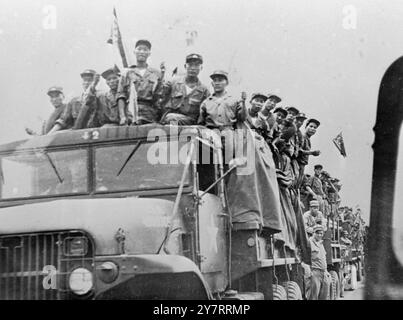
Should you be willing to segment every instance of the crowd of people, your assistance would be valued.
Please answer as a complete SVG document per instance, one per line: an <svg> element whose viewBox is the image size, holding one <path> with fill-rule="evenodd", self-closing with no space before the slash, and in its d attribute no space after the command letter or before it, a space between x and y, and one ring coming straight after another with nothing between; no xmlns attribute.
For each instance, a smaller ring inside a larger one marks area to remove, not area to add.
<svg viewBox="0 0 403 320"><path fill-rule="evenodd" d="M303 260L310 266L311 288L309 299L318 299L323 295L327 270L325 254L321 240L326 229L328 219L336 216L344 222L349 221L354 226L356 222L351 209L346 207L338 208L340 201L339 193L341 186L339 179L331 177L320 164L316 164L312 175L305 172L310 156L319 156L321 152L311 147L311 139L316 133L321 123L317 118L308 118L305 113L294 106L279 106L282 98L275 94L254 92L247 105L244 94L239 100L232 96L226 91L231 76L224 70L216 70L210 75L213 92L199 80L204 58L198 53L188 54L185 59L185 74L173 77L168 82L164 79L165 67L162 63L159 70L148 65L147 61L151 52L151 43L147 40L138 40L135 45L136 64L127 68L121 72L117 67L109 68L100 74L90 69L84 70L81 74L83 93L65 103L62 86L51 87L47 92L51 102L55 108L39 134L27 128L27 133L31 135L49 135L57 131L110 126L141 125L153 123L183 125L202 125L208 128L220 131L234 128L236 124L242 123L247 126L263 139L271 149L276 168L283 223L289 230L277 237L292 249L300 248L303 254ZM101 76L106 82L110 91L102 93L96 90ZM347 228L342 240L348 245L348 238L353 228Z"/></svg>

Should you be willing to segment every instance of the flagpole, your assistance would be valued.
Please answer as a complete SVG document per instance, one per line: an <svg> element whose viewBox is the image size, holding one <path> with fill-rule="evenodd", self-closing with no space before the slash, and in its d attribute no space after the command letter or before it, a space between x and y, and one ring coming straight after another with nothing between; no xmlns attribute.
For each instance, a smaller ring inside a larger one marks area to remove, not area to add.
<svg viewBox="0 0 403 320"><path fill-rule="evenodd" d="M114 19L112 27L110 39L108 39L108 43L113 45L116 44L119 51L120 57L121 55L122 63L123 67L126 68L128 67L127 56L126 56L122 37L118 23L117 12L116 14L116 9L114 6L113 11L113 19Z"/></svg>

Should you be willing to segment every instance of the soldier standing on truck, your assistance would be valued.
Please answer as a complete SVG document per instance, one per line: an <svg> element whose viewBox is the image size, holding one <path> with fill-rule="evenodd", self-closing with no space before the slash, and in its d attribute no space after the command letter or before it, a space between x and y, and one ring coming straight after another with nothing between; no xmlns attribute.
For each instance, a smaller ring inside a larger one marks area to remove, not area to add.
<svg viewBox="0 0 403 320"><path fill-rule="evenodd" d="M248 123L251 127L253 129L265 139L268 137L269 129L269 124L266 119L260 116L260 112L264 106L268 98L267 96L261 93L253 93L250 102L250 107L248 111L248 115L247 120Z"/></svg>
<svg viewBox="0 0 403 320"><path fill-rule="evenodd" d="M324 209L324 205L323 201L324 195L322 182L320 178L322 170L323 170L323 166L319 164L318 164L314 166L314 176L312 176L306 185L306 189L309 193L310 197L309 195L308 201L313 200L318 200L319 204L319 208L322 213Z"/></svg>
<svg viewBox="0 0 403 320"><path fill-rule="evenodd" d="M83 128L83 123L82 119L89 117L97 117L99 126L118 126L120 122L119 110L117 100L117 92L120 76L120 71L115 66L104 71L101 75L105 80L110 90L105 93L98 93L93 85L88 93L87 102L83 108L80 111L75 128L79 129ZM132 120L132 115L126 106L124 111L131 123ZM88 106L94 106L92 109Z"/></svg>
<svg viewBox="0 0 403 320"><path fill-rule="evenodd" d="M82 107L86 104L88 96L89 87L92 85L96 85L96 83L99 79L99 75L97 75L95 70L88 69L83 71L80 75L82 80L83 93L79 96L75 97L68 103L60 117L55 121L55 125L53 127L48 133L49 134L53 133L57 131L66 129L70 129L74 127L80 111ZM89 119L85 126L86 127L90 127L97 126L94 122L93 124L94 119Z"/></svg>
<svg viewBox="0 0 403 320"><path fill-rule="evenodd" d="M326 252L324 248L322 239L324 234L324 229L322 225L316 225L313 229L314 235L309 239L311 247L311 268L310 287L310 291L309 300L327 300L329 288L330 288L330 276L327 270Z"/></svg>
<svg viewBox="0 0 403 320"><path fill-rule="evenodd" d="M47 121L45 121L43 125L41 134L47 134L54 126L66 107L66 105L64 102L64 97L63 88L58 86L54 86L49 88L47 92L48 96L50 97L50 101L54 108L53 112L50 115ZM29 128L25 128L26 132L30 135L39 135Z"/></svg>
<svg viewBox="0 0 403 320"><path fill-rule="evenodd" d="M200 114L198 121L198 124L204 125L208 128L222 130L226 128L233 128L236 123L245 121L247 117L247 112L245 106L240 102L227 93L226 88L228 85L228 73L222 70L216 70L209 76L212 80L212 84L214 91L201 105Z"/></svg>
<svg viewBox="0 0 403 320"><path fill-rule="evenodd" d="M202 69L203 59L200 54L194 53L187 55L185 62L186 76L175 79L171 82L167 82L163 87L163 95L161 104L164 110L164 115L162 116L161 123L163 124L196 125L200 114L200 108L201 104L210 94L208 88L200 82L198 75Z"/></svg>
<svg viewBox="0 0 403 320"><path fill-rule="evenodd" d="M311 201L310 202L310 210L306 211L303 215L306 229L308 235L311 236L313 235L313 229L315 225L319 224L323 226L325 231L326 225L326 220L323 215L323 214L319 209L319 203L317 200L313 200Z"/></svg>
<svg viewBox="0 0 403 320"><path fill-rule="evenodd" d="M272 128L271 129L270 135L272 139L273 142L279 137L280 133L280 127L279 127L282 122L286 118L288 113L287 112L284 108L280 107L276 107L276 109L274 109L275 122Z"/></svg>
<svg viewBox="0 0 403 320"><path fill-rule="evenodd" d="M311 150L311 143L310 139L316 132L321 123L317 120L312 118L307 121L305 127L305 133L302 133L301 138L299 152L297 159L300 167L299 182L299 186L301 186L303 182L305 166L308 164L309 158L310 155L317 156L321 155L319 150Z"/></svg>
<svg viewBox="0 0 403 320"><path fill-rule="evenodd" d="M259 113L259 117L263 120L267 121L267 122L269 126L270 133L269 134L270 139L272 140L272 131L276 123L276 117L273 112L274 111L271 111L275 109L277 104L282 101L282 99L276 95L272 94L265 95L267 98L262 109Z"/></svg>
<svg viewBox="0 0 403 320"><path fill-rule="evenodd" d="M127 105L130 99L131 95L137 94L137 100L133 103L138 107L134 110L130 110L134 106L129 106L130 111L135 113L134 116L135 124L140 125L159 121L161 116L161 110L158 104L158 93L162 84L162 75L160 71L151 67L146 63L151 53L151 45L150 41L142 39L137 41L135 45L136 64L129 67L122 75L119 82L117 99L118 101L119 115L120 119L119 124L122 125L130 124L130 117L125 112L127 109ZM130 90L132 82L134 83L135 93Z"/></svg>

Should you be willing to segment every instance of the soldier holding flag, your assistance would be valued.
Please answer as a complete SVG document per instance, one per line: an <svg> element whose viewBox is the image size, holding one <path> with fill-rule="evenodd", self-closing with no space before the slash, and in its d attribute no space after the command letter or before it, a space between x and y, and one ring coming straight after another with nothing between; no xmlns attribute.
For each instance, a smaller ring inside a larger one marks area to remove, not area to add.
<svg viewBox="0 0 403 320"><path fill-rule="evenodd" d="M120 80L118 87L118 96L117 96L120 120L120 125L124 125L129 123L128 115L124 111L128 102L129 104L129 110L133 112L135 124L143 124L157 122L161 116L161 111L157 104L159 87L161 84L162 75L160 71L151 67L146 63L151 53L151 43L147 40L143 39L137 41L135 45L135 52L137 63L131 66L125 71Z"/></svg>

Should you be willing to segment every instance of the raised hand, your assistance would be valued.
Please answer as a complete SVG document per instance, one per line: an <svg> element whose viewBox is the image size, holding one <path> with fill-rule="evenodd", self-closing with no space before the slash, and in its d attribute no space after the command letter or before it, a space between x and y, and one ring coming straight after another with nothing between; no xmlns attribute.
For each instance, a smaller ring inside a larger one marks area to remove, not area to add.
<svg viewBox="0 0 403 320"><path fill-rule="evenodd" d="M245 102L247 98L247 93L243 91L241 94L241 98L243 102Z"/></svg>

